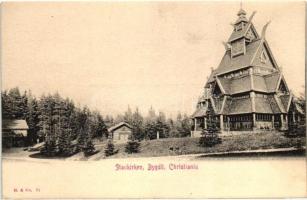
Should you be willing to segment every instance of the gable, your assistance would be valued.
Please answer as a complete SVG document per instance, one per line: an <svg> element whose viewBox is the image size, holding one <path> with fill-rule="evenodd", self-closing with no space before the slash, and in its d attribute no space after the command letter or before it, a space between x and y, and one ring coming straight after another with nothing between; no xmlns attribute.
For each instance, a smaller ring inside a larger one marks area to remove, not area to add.
<svg viewBox="0 0 307 200"><path fill-rule="evenodd" d="M253 66L260 66L270 68L276 68L273 62L272 57L269 52L266 46L262 43L259 49L256 54L255 58L252 63Z"/></svg>
<svg viewBox="0 0 307 200"><path fill-rule="evenodd" d="M215 111L211 101L208 101L208 106L206 111L206 115L210 115L208 116L213 115L215 114Z"/></svg>
<svg viewBox="0 0 307 200"><path fill-rule="evenodd" d="M278 90L277 91L281 93L288 93L289 92L285 82L284 79L281 79L279 85L278 86Z"/></svg>
<svg viewBox="0 0 307 200"><path fill-rule="evenodd" d="M256 36L255 32L251 29L249 29L246 34L246 38L249 40L252 40L256 38Z"/></svg>
<svg viewBox="0 0 307 200"><path fill-rule="evenodd" d="M241 29L240 30L236 30L234 29L229 39L228 38L228 42L231 42L243 37L247 38L248 39L258 39L259 37L257 32L255 28L251 22L248 23L248 24Z"/></svg>
<svg viewBox="0 0 307 200"><path fill-rule="evenodd" d="M222 94L222 90L216 80L213 84L212 93L214 96L220 96Z"/></svg>
<svg viewBox="0 0 307 200"><path fill-rule="evenodd" d="M108 127L108 132L112 132L120 128L125 127L128 129L126 130L131 130L132 128L130 125L125 122L122 122L120 123L109 128Z"/></svg>
<svg viewBox="0 0 307 200"><path fill-rule="evenodd" d="M131 128L125 125L122 125L122 126L112 131L121 132L131 132Z"/></svg>

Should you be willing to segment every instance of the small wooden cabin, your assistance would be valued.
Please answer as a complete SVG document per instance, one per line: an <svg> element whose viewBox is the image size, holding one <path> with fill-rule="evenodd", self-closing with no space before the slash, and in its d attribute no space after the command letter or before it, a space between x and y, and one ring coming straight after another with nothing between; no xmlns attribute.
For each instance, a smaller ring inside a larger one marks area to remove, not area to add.
<svg viewBox="0 0 307 200"><path fill-rule="evenodd" d="M116 142L127 142L132 133L132 128L129 124L125 122L121 122L113 126L108 129L109 134L109 138Z"/></svg>
<svg viewBox="0 0 307 200"><path fill-rule="evenodd" d="M10 147L20 147L25 145L28 133L28 130L29 128L26 121L24 120L3 120L2 123L2 141L3 147L9 148Z"/></svg>

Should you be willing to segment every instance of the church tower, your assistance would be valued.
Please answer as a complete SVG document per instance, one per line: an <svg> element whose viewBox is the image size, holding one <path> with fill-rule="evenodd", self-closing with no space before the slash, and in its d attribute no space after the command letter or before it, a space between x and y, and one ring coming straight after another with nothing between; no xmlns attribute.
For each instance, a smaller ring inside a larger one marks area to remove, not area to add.
<svg viewBox="0 0 307 200"><path fill-rule="evenodd" d="M289 121L297 121L299 110L295 109L293 101L293 97L289 90L287 84L266 40L265 35L269 22L264 26L260 36L257 32L252 22L255 12L247 19L247 13L241 8L237 14L237 19L233 25L233 30L227 42L224 43L225 47L225 53L220 63L217 68L212 70L211 74L206 83L204 88L204 92L197 103L196 110L192 116L194 124L192 132L192 136L199 136L203 128L206 128L208 119L208 112L214 113L213 117L222 132L238 131L273 130L287 130Z"/></svg>

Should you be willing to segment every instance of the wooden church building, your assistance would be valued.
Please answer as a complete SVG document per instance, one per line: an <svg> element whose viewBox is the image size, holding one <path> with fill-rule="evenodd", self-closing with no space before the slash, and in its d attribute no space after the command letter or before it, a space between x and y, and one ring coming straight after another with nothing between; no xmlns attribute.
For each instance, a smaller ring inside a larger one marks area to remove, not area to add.
<svg viewBox="0 0 307 200"><path fill-rule="evenodd" d="M268 23L263 27L261 35L258 34L252 22L255 12L247 19L245 11L241 8L238 13L238 18L233 25L233 31L225 46L225 53L218 67L212 71L205 85L203 94L200 98L197 104L196 110L192 116L193 122L192 136L199 135L202 129L207 127L208 120L215 121L218 127L222 132L229 131L238 131L269 130L275 129L282 130L287 130L289 122L294 122L299 119L303 111L294 104L293 97L289 89L280 69L275 60L268 44L265 38L265 34ZM208 113L214 113L209 115Z"/></svg>

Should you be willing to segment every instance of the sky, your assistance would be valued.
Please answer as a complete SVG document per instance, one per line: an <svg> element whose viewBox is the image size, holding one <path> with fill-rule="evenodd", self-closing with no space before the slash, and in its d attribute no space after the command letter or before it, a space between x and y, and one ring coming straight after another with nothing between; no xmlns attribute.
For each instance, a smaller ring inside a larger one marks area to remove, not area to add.
<svg viewBox="0 0 307 200"><path fill-rule="evenodd" d="M227 41L232 31L231 23L235 22L240 6L240 2L129 2L113 3L109 2L89 3L63 3L58 2L48 3L2 3L1 55L2 77L2 90L18 86L22 90L30 89L35 96L39 97L43 94L59 92L61 96L68 97L74 100L77 104L86 105L93 109L97 109L104 115L108 114L113 115L123 113L129 105L132 109L138 108L143 114L152 106L157 111L162 111L172 117L179 112L193 114L198 98L202 93L204 85L212 69L218 66L225 51L222 41ZM248 18L253 11L258 11L252 20L259 34L266 22L271 21L266 33L266 38L277 62L281 67L288 86L296 94L302 93L305 82L305 17L304 2L283 2L264 3L250 2L243 3L243 7L246 11Z"/></svg>

